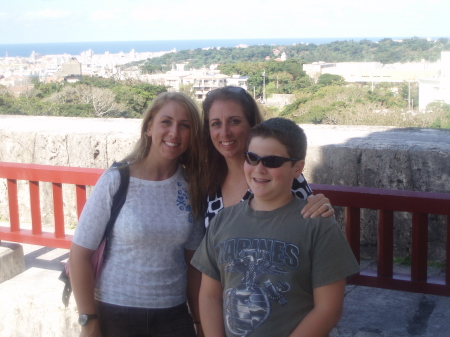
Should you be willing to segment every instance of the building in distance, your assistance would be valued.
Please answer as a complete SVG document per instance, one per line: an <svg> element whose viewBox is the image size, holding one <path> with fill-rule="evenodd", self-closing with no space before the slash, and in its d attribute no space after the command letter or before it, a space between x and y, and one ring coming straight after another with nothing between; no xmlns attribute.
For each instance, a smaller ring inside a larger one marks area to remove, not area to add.
<svg viewBox="0 0 450 337"><path fill-rule="evenodd" d="M419 110L423 111L430 102L441 102L450 104L450 51L442 51L441 58L438 62L430 62L423 60L420 62L398 63L392 64L383 64L379 62L343 62L337 63L315 62L303 65L303 69L309 77L317 81L320 75L325 74L330 74L342 76L347 83L371 84L372 86L378 83L386 82L391 83L417 82L419 85Z"/></svg>

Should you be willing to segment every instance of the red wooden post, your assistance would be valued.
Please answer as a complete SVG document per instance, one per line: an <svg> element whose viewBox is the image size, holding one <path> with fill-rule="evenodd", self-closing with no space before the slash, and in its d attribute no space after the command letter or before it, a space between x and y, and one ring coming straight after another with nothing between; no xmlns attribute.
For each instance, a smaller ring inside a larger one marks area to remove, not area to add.
<svg viewBox="0 0 450 337"><path fill-rule="evenodd" d="M18 202L17 181L12 179L7 179L8 199L9 204L10 226L10 230L13 231L20 231L20 227Z"/></svg>
<svg viewBox="0 0 450 337"><path fill-rule="evenodd" d="M62 197L60 189L61 184L66 184L79 185L77 188L77 208L79 216L86 201L85 185L94 186L98 179L105 170L99 169L43 165L0 162L0 178L7 179L8 193L8 199L10 211L10 224L8 227L4 226L0 226L0 239L8 241L52 247L69 249L71 242L72 235L65 235L64 230L63 218L64 210ZM53 192L55 196L53 206L55 218L55 228L54 233L42 232L42 223L40 205L39 182L49 182L53 184ZM18 201L17 194L17 180L21 180L29 182L30 197L30 205L32 224L32 230L20 229Z"/></svg>
<svg viewBox="0 0 450 337"><path fill-rule="evenodd" d="M83 208L86 202L86 186L84 185L76 185L76 191L77 205L77 209L78 219L79 219Z"/></svg>
<svg viewBox="0 0 450 337"><path fill-rule="evenodd" d="M54 218L55 224L55 238L64 238L65 234L64 221L63 198L62 189L62 184L58 183L52 183L53 197Z"/></svg>
<svg viewBox="0 0 450 337"><path fill-rule="evenodd" d="M345 207L345 230L347 239L358 262L360 262L360 208L350 207Z"/></svg>
<svg viewBox="0 0 450 337"><path fill-rule="evenodd" d="M450 287L450 214L447 214L447 223L446 234L447 232L446 239L446 285L449 285Z"/></svg>
<svg viewBox="0 0 450 337"><path fill-rule="evenodd" d="M393 212L385 210L378 210L378 255L378 261L377 272L378 276L387 277L393 277Z"/></svg>
<svg viewBox="0 0 450 337"><path fill-rule="evenodd" d="M420 213L412 213L412 252L411 279L414 281L427 281L427 272L428 230L428 214Z"/></svg>
<svg viewBox="0 0 450 337"><path fill-rule="evenodd" d="M39 183L38 181L31 181L29 182L30 194L30 203L32 223L32 231L33 235L37 235L42 234L42 230L41 215L40 206Z"/></svg>

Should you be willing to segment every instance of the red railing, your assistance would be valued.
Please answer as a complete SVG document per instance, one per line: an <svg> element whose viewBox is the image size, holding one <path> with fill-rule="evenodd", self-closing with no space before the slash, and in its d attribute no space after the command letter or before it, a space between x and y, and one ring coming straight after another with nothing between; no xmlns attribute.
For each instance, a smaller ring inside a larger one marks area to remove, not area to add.
<svg viewBox="0 0 450 337"><path fill-rule="evenodd" d="M99 169L68 167L28 164L8 163L0 162L0 178L7 179L10 227L0 226L0 240L45 246L59 248L70 248L72 236L65 233L62 184L70 184L75 185L77 214L80 215L86 201L86 186L94 186L104 169ZM42 232L40 193L39 182L48 182L52 183L53 200L54 228L54 233ZM29 181L30 203L32 230L20 229L20 222L18 201L17 180Z"/></svg>
<svg viewBox="0 0 450 337"><path fill-rule="evenodd" d="M378 210L378 240L377 271L364 270L350 280L351 284L407 291L450 296L450 194L403 191L381 189L311 184L315 193L324 193L331 201L334 206L341 206L345 208L345 229L347 238L358 261L360 260L361 209L369 209ZM71 184L76 186L76 200L78 217L86 201L86 186L93 186L104 170L100 169L78 168L28 164L6 163L0 162L0 178L7 179L10 222L10 227L0 226L0 240L39 245L58 248L69 248L72 236L65 234L62 184ZM444 278L431 278L427 276L428 246L428 214L446 215L446 265ZM408 212L412 214L412 262L410 274L394 273L393 262L394 232L394 212ZM52 182L53 200L53 210L55 222L54 233L42 232L39 193L39 182ZM29 181L32 230L25 230L20 228L17 188L17 180Z"/></svg>
<svg viewBox="0 0 450 337"><path fill-rule="evenodd" d="M345 207L345 226L346 236L358 261L360 257L360 247L361 209L378 210L377 265L377 271L365 270L351 279L350 283L360 285L398 290L450 296L450 193L436 193L390 190L374 188L358 188L354 187L312 184L311 186L315 193L323 193L328 197L333 205ZM446 257L445 278L435 278L427 276L428 250L428 214L446 215ZM393 253L394 241L394 212L407 212L412 214L411 235L411 274L394 273Z"/></svg>

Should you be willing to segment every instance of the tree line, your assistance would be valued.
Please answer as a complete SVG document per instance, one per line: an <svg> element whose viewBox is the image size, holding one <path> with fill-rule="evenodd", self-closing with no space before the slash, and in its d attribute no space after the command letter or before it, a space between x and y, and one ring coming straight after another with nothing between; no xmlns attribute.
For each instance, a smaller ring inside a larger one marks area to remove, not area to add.
<svg viewBox="0 0 450 337"><path fill-rule="evenodd" d="M380 62L384 64L415 62L420 62L422 59L430 62L436 62L440 57L441 51L450 51L450 40L447 38L441 38L435 41L431 41L422 38L414 37L398 41L388 38L383 39L377 42L373 42L367 39L360 40L359 42L353 41L336 41L331 43L319 45L304 45L286 46L285 49L289 57L302 59L306 63L311 63L316 61L333 62Z"/></svg>
<svg viewBox="0 0 450 337"><path fill-rule="evenodd" d="M185 63L187 68L199 68L213 64L222 64L249 62L264 62L268 56L272 60L279 56L274 55L273 48L282 52L286 52L288 59L295 59L302 63L310 63L318 61L331 62L380 62L386 64L400 62L419 62L423 59L435 63L440 57L441 51L450 51L450 40L446 38L441 38L435 41L431 41L422 38L415 37L406 39L401 42L388 38L375 42L365 39L358 41L337 41L325 44L300 44L283 46L273 45L251 46L247 48L219 48L184 50L166 54L160 57L134 63L140 65L143 72L156 73L171 70L173 63Z"/></svg>
<svg viewBox="0 0 450 337"><path fill-rule="evenodd" d="M167 91L166 86L159 86L132 80L128 81L120 81L98 77L91 77L85 76L81 81L76 83L60 82L42 83L37 79L32 79L26 89L17 98L5 87L0 86L0 114L65 116L76 117L99 117L106 116L110 117L139 118L150 103L159 93Z"/></svg>
<svg viewBox="0 0 450 337"><path fill-rule="evenodd" d="M389 125L403 127L429 127L450 129L450 104L436 102L430 105L430 111L424 114L408 110L407 97L413 98L414 105L418 103L418 87L414 83L409 88L407 83L401 84L380 83L372 89L370 86L346 85L344 79L338 75L326 74L321 75L316 83L305 84L307 79L299 72L293 80L301 84L301 88L294 90L295 102L280 109L261 104L260 107L266 117L281 116L292 119L298 123L364 125ZM13 96L5 87L0 87L0 114L65 116L78 117L109 117L140 118L144 110L159 93L167 91L166 87L153 85L136 81L121 81L96 77L84 77L82 81L74 84L64 82L42 83L34 79L28 88L18 97ZM284 63L274 63L273 74L279 74L279 84L282 85L281 74L295 64L291 61L286 63L288 68L280 68ZM251 67L255 73L261 70L258 64L244 64L232 65L240 67ZM230 72L236 70L229 67Z"/></svg>
<svg viewBox="0 0 450 337"><path fill-rule="evenodd" d="M247 48L220 48L185 50L166 54L160 57L134 63L134 65L139 65L143 73L158 73L171 70L173 65L179 63L184 63L186 69L199 68L213 64L219 64L218 68L224 74L229 75L238 74L249 77L247 82L249 90L258 97L262 96L264 83L267 95L275 93L286 93L290 94L295 91L312 85L311 79L302 71L302 64L319 61L330 62L379 62L383 63L410 62L418 62L424 59L431 62L438 61L441 51L450 51L450 40L446 38L441 38L435 41L414 37L409 39L405 39L401 42L388 38L375 42L365 39L358 41L337 41L330 43L318 45L314 44L300 44L284 46L251 46ZM280 52L286 52L288 59L284 62L275 62L274 48Z"/></svg>

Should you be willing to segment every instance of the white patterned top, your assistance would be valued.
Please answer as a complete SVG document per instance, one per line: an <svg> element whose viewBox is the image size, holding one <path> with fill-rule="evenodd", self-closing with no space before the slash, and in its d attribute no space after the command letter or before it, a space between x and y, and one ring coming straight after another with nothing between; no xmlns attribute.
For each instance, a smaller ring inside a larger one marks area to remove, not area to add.
<svg viewBox="0 0 450 337"><path fill-rule="evenodd" d="M186 302L186 264L184 260L184 249L195 250L202 240L204 233L204 226L193 220L187 190L188 186L180 166L175 175L165 181L151 181L130 177L130 181L126 201L114 225L107 255L95 293L96 299L106 303L124 306L150 308L165 308L175 306ZM110 169L105 172L98 181L83 210L73 240L75 244L94 250L98 247L109 219L113 196L120 186L120 175L118 170Z"/></svg>

